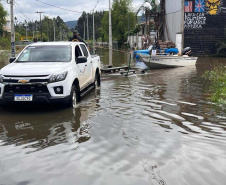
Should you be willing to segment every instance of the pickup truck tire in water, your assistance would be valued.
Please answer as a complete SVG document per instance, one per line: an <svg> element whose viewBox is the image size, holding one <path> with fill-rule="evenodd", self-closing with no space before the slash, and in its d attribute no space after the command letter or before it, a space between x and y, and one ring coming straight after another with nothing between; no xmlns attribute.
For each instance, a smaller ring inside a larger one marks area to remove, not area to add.
<svg viewBox="0 0 226 185"><path fill-rule="evenodd" d="M79 102L79 96L78 98L79 94L75 85L72 85L71 92L69 99L67 103L67 107L71 107L75 108L76 107L78 102Z"/></svg>
<svg viewBox="0 0 226 185"><path fill-rule="evenodd" d="M98 72L95 74L94 85L94 87L95 89L100 86L100 76Z"/></svg>

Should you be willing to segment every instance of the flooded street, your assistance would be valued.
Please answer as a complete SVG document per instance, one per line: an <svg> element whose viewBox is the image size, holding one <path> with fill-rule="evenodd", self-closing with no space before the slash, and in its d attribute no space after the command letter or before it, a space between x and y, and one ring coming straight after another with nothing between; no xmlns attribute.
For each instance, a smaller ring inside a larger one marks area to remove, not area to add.
<svg viewBox="0 0 226 185"><path fill-rule="evenodd" d="M53 185L69 185L73 184L84 185L185 185L225 185L226 179L226 111L219 106L212 103L209 99L211 95L209 91L210 87L202 77L203 73L219 63L226 65L226 59L222 58L200 57L196 66L159 70L151 70L144 74L135 74L127 77L114 75L110 76L103 75L100 88L87 94L75 109L50 106L0 107L0 185ZM113 52L113 66L127 65L129 57L125 52ZM108 64L108 50L98 49L96 53L100 55L103 66ZM9 62L4 57L0 57L0 68Z"/></svg>

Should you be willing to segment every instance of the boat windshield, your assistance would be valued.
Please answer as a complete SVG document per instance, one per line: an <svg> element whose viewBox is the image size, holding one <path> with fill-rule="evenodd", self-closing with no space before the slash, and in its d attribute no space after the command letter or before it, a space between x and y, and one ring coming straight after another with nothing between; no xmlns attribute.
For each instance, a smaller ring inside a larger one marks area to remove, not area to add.
<svg viewBox="0 0 226 185"><path fill-rule="evenodd" d="M48 45L44 46L30 46L25 49L19 57L17 61L15 62L70 62L71 60L71 46L62 45L58 46L54 45Z"/></svg>

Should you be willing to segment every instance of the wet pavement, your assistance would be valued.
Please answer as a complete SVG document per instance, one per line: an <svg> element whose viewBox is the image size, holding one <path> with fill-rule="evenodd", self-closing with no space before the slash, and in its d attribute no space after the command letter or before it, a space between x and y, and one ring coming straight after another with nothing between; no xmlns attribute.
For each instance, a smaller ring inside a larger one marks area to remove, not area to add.
<svg viewBox="0 0 226 185"><path fill-rule="evenodd" d="M75 184L84 185L153 185L186 185L224 185L226 181L226 110L210 101L209 85L202 77L204 72L212 68L213 64L220 63L226 65L225 59L221 58L200 57L196 66L172 69L152 70L144 74L136 74L128 76L102 76L102 82L100 88L87 94L75 109L44 105L3 107L0 108L0 185L38 185L42 184L67 185ZM113 52L113 64L117 66L126 65L128 61L128 54L121 52ZM108 65L108 51L103 49L97 49L97 54L101 55L102 65ZM0 57L1 67L7 63L6 59Z"/></svg>

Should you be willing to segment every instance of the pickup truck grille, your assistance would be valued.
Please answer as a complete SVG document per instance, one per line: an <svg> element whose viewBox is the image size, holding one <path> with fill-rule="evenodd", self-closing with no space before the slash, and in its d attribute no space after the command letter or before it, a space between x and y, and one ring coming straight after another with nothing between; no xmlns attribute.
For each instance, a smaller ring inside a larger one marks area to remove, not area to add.
<svg viewBox="0 0 226 185"><path fill-rule="evenodd" d="M4 91L6 93L48 93L48 89L47 86L43 85L6 85Z"/></svg>
<svg viewBox="0 0 226 185"><path fill-rule="evenodd" d="M48 83L49 77L49 75L42 75L26 76L16 76L4 75L3 78L3 82L6 83L12 83L16 84L17 83L22 84L18 81L21 80L29 80L29 83Z"/></svg>
<svg viewBox="0 0 226 185"><path fill-rule="evenodd" d="M31 79L30 78L29 83L39 83L48 82L48 79ZM8 83L20 83L18 81L20 80L17 79L3 79L3 82Z"/></svg>

